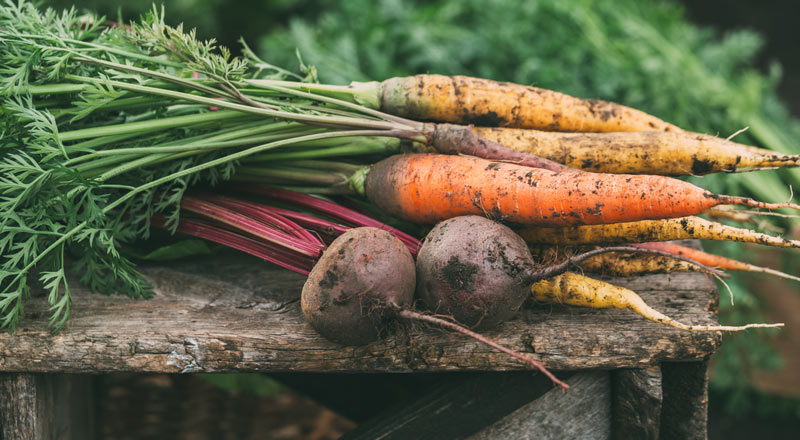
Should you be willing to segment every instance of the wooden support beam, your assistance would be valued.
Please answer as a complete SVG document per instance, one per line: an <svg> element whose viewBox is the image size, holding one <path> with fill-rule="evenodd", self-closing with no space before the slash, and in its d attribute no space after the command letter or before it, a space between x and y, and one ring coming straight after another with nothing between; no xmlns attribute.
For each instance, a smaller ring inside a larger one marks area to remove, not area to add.
<svg viewBox="0 0 800 440"><path fill-rule="evenodd" d="M554 387L549 379L541 374L529 372L510 372L508 373L484 373L449 375L437 385L421 392L414 398L397 403L372 419L361 424L354 430L343 436L342 440L355 440L380 438L385 440L396 439L429 439L464 438L495 422L525 404L540 397Z"/></svg>
<svg viewBox="0 0 800 440"><path fill-rule="evenodd" d="M25 440L29 439L46 440L57 439L61 440L80 439L90 440L95 438L93 407L92 378L88 376L49 374L4 373L0 375L0 440Z"/></svg>
<svg viewBox="0 0 800 440"><path fill-rule="evenodd" d="M701 362L665 362L662 366L663 400L660 429L660 440L682 439L691 440L707 440L708 404L708 361Z"/></svg>
<svg viewBox="0 0 800 440"><path fill-rule="evenodd" d="M662 377L660 365L644 369L623 369L611 371L612 395L612 438L620 440L632 439L651 440L658 440L662 405Z"/></svg>
<svg viewBox="0 0 800 440"><path fill-rule="evenodd" d="M468 439L472 440L513 439L527 440L542 439L609 439L611 430L611 383L608 371L596 371L577 374L567 380L571 390L552 389L537 399L527 404L495 423L487 427Z"/></svg>

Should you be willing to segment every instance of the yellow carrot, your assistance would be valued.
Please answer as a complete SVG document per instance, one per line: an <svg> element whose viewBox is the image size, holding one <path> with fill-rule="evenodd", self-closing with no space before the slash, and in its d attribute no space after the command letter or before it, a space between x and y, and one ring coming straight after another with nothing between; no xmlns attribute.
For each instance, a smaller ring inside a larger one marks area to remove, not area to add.
<svg viewBox="0 0 800 440"><path fill-rule="evenodd" d="M573 273L568 272L546 280L532 284L531 290L534 300L544 302L596 308L610 308L629 309L652 321L688 331L739 331L751 328L763 328L782 327L783 323L775 324L751 324L739 326L689 325L677 321L649 307L638 294L631 290Z"/></svg>
<svg viewBox="0 0 800 440"><path fill-rule="evenodd" d="M362 89L376 89L382 111L417 120L427 120L453 123L540 129L554 131L597 132L641 131L681 131L678 127L641 111L615 103L591 99L583 99L546 89L464 76L446 76L429 74L387 79L380 83L355 83L353 87Z"/></svg>
<svg viewBox="0 0 800 440"><path fill-rule="evenodd" d="M800 156L783 154L768 150L740 144L717 137L685 132L648 131L644 132L588 133L563 133L524 129L493 127L472 127L476 134L509 147L563 164L573 168L596 172L620 174L649 174L674 176L687 175L699 175L717 172L732 172L775 167L800 166Z"/></svg>
<svg viewBox="0 0 800 440"><path fill-rule="evenodd" d="M683 239L703 239L754 243L779 247L795 248L800 247L800 241L776 237L746 229L732 227L693 216L661 220L649 220L621 223L555 227L529 227L516 231L529 243L568 245L587 244L636 243L658 241L667 241Z"/></svg>

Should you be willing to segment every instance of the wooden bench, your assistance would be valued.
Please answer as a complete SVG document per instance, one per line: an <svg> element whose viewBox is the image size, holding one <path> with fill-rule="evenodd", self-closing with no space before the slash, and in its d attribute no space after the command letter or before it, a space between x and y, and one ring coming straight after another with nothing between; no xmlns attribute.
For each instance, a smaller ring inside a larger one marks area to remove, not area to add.
<svg viewBox="0 0 800 440"><path fill-rule="evenodd" d="M299 306L299 292L305 278L246 256L226 252L215 257L139 267L159 293L149 301L91 294L73 281L73 310L68 325L55 336L47 330L48 306L42 295L28 301L26 315L15 334L0 333L0 432L3 440L27 438L92 438L91 374L126 372L145 373L264 372L359 422L347 438L705 438L707 405L707 358L721 345L720 333L692 333L654 324L627 310L597 310L548 305L526 305L518 317L486 335L542 362L572 384L569 393L556 390L543 375L528 371L515 360L456 334L419 326L399 326L395 335L364 347L343 347L319 337L303 319ZM717 296L713 281L699 273L680 273L611 281L635 290L653 307L680 321L698 324L716 324Z"/></svg>

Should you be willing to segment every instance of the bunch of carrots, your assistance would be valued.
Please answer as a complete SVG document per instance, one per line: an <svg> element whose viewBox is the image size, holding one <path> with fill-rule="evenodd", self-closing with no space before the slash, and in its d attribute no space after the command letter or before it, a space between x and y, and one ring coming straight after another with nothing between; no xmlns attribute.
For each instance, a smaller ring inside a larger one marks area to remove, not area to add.
<svg viewBox="0 0 800 440"><path fill-rule="evenodd" d="M140 23L117 27L100 18L40 10L23 1L0 6L0 93L5 101L0 111L0 277L2 325L14 329L34 272L49 290L56 330L67 320L70 301L64 268L70 251L80 252L79 269L94 289L144 295L147 289L124 253L125 245L148 236L151 226L198 236L254 255L306 275L334 237L355 226L373 226L392 231L414 254L419 238L321 198L338 196L378 214L427 227L457 216L480 215L513 226L543 261L564 261L589 247L629 244L625 253L603 253L579 263L583 271L627 275L708 268L765 272L798 280L794 277L668 242L679 239L729 240L783 247L800 247L799 242L716 222L720 218L746 222L773 210L800 206L713 193L673 177L798 166L800 158L704 134L692 133L640 111L614 103L574 97L539 88L475 78L425 75L340 86L315 83L312 68L302 77L258 59L245 47L245 59L232 58L228 52L165 23L163 13L155 10ZM565 273L531 285L531 296L538 301L632 309L655 321L675 325L645 305L635 293L583 275ZM743 205L751 210L722 209L723 205Z"/></svg>

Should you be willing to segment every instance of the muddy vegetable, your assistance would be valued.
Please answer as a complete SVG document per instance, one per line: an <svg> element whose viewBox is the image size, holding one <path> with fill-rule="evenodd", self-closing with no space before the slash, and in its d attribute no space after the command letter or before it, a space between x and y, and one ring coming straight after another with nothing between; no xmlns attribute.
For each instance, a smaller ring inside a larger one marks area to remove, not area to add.
<svg viewBox="0 0 800 440"><path fill-rule="evenodd" d="M353 229L338 237L325 252L310 274L302 290L301 307L304 315L315 330L327 339L346 345L364 345L378 339L386 333L394 320L405 320L421 322L458 332L511 356L544 373L556 384L564 388L569 387L557 378L541 364L460 325L440 318L410 310L415 284L414 262L405 245L389 233L375 228L366 227ZM527 288L522 291L527 295Z"/></svg>
<svg viewBox="0 0 800 440"><path fill-rule="evenodd" d="M515 314L527 297L532 283L563 273L571 266L594 256L610 252L650 253L669 257L669 253L626 246L606 247L571 256L561 263L543 267L536 267L525 241L508 227L481 216L461 216L441 222L432 229L424 240L417 257L417 294L429 309L437 313L449 315L462 324L480 329L491 328L509 319ZM699 270L718 273L699 264Z"/></svg>
<svg viewBox="0 0 800 440"><path fill-rule="evenodd" d="M332 243L312 270L302 290L301 303L302 310L309 323L325 338L347 345L363 345L380 338L397 308L408 308L413 300L415 284L414 262L406 246L398 239L388 232L375 228L364 227L349 230Z"/></svg>
<svg viewBox="0 0 800 440"><path fill-rule="evenodd" d="M490 328L510 318L519 308L529 294L530 283L528 279L534 264L525 242L509 228L486 218L477 216L463 216L444 221L436 225L423 242L417 260L417 291L419 296L432 311L452 315L459 323L478 328Z"/></svg>

